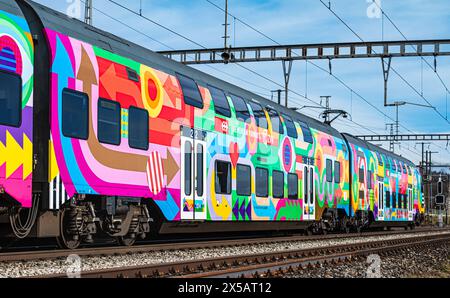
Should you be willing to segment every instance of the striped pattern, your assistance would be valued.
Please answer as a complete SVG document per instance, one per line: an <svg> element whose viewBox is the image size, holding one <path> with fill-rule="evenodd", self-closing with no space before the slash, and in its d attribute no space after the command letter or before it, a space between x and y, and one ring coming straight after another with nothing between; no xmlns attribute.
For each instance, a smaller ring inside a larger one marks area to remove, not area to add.
<svg viewBox="0 0 450 298"><path fill-rule="evenodd" d="M149 157L147 164L147 175L148 183L150 190L153 194L157 194L161 192L163 185L164 173L163 171L162 160L161 156L159 152L152 152Z"/></svg>
<svg viewBox="0 0 450 298"><path fill-rule="evenodd" d="M67 201L70 199L65 189L59 174L57 175L55 179L51 182L50 181L49 190L49 209L52 210L59 210L62 205Z"/></svg>
<svg viewBox="0 0 450 298"><path fill-rule="evenodd" d="M14 54L14 53L10 48L6 47L0 51L0 69L9 71L14 72L16 72L17 68L16 61Z"/></svg>

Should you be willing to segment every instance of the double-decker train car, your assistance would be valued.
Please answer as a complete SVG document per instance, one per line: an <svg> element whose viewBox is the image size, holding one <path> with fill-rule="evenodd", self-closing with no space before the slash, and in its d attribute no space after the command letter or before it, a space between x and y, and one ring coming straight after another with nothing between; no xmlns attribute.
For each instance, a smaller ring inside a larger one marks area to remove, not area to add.
<svg viewBox="0 0 450 298"><path fill-rule="evenodd" d="M243 231L306 230L310 232L349 231L374 226L413 226L423 211L420 175L410 161L346 134L342 134L332 127L221 80L173 61L144 48L28 0L0 0L0 222L11 225L12 232L5 230L0 237L56 237L62 246L73 248L101 236L115 237L120 244L129 245L153 232L162 234Z"/></svg>

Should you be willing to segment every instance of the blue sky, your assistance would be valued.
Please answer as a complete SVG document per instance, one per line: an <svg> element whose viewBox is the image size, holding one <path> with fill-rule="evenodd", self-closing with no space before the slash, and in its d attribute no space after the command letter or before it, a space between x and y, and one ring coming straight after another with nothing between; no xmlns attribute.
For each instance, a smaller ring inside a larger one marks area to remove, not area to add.
<svg viewBox="0 0 450 298"><path fill-rule="evenodd" d="M358 41L357 37L349 30L318 0L229 0L229 11L233 14L282 44ZM223 47L223 13L205 0L180 1L176 0L142 0L142 11L144 15L207 47ZM352 116L353 121L380 134L387 134L386 125L390 120L363 101L328 74L302 61L295 61L290 84L292 90L319 102L320 95L332 95L331 107L347 110ZM450 2L446 0L379 0L383 9L408 39L450 39ZM177 49L193 48L197 46L115 5L107 0L94 0L94 25L156 51L168 49L136 31L141 31L156 40ZM395 109L383 107L383 77L380 59L333 60L333 73L359 94L395 120ZM382 32L382 19L368 17L367 11L372 0L330 0L331 7L343 20L365 40L402 40L400 33L385 19ZM450 94L448 94L449 107L447 112L446 91L434 72L419 58L396 58L391 65L434 106L442 115L450 117ZM400 107L400 133L427 133L450 132L450 125L433 110L414 106ZM233 64L210 67L203 65L196 68L270 98L270 90L279 89L276 85ZM254 31L231 19L231 42L233 46L272 45L272 42ZM394 101L399 100L423 104L427 104L415 91L401 80L395 73L391 73L389 84L389 98ZM281 84L283 80L281 62L244 64L250 68ZM395 147L397 152L418 163L420 159L420 146L412 142ZM446 142L431 145L430 150L440 152L432 158L439 163L450 163L450 153ZM450 57L439 57L437 71L450 89ZM341 120L333 125L340 130L357 135L372 133L348 121ZM63 12L76 0L38 0L38 2ZM140 10L140 0L124 0L119 2L135 11ZM300 97L291 93L291 106L301 106L311 103ZM320 110L302 110L307 114L317 118ZM120 20L132 27L135 31L115 21L105 14ZM328 61L313 61L324 68L328 68ZM224 0L209 0L219 6L224 7ZM430 65L434 63L432 58L426 58Z"/></svg>

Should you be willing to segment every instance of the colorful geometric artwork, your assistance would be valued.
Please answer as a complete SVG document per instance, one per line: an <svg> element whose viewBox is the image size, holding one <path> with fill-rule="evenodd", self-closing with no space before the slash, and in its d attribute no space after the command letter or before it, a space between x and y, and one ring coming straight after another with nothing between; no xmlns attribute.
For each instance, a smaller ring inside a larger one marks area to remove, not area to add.
<svg viewBox="0 0 450 298"><path fill-rule="evenodd" d="M31 207L32 199L33 133L33 94L32 90L33 86L33 45L30 30L24 18L13 15L0 10L0 71L12 73L19 75L22 80L22 119L20 127L0 126L0 189L10 196L22 206L26 208Z"/></svg>

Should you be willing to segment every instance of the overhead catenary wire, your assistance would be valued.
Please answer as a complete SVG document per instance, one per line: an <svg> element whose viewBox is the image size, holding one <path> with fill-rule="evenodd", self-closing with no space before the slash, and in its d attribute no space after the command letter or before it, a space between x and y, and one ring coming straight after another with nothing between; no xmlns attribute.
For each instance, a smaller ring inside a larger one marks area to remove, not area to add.
<svg viewBox="0 0 450 298"><path fill-rule="evenodd" d="M113 0L107 0L110 2L117 5L130 12L151 22L155 24L155 23L159 25L159 27L163 28L168 31L173 33L180 37L193 43L200 47L205 48L205 47L189 38L163 25L160 25L159 23L137 13L132 10L127 8ZM264 76L244 66L240 65L239 66L251 72L256 75L261 77L281 87L284 86L271 79ZM317 102L293 90L290 90L291 92L320 106ZM367 130L368 129L364 126L351 120L350 121L356 124L363 129ZM173 48L169 46L157 41L158 43L163 45L166 47L173 49ZM129 26L119 20L115 20L117 21L130 28ZM145 34L146 36L150 38L154 41L157 40ZM134 31L142 33L139 30L133 29ZM219 71L223 73L223 72L217 69L215 70ZM239 80L243 80L239 78ZM372 131L376 134L376 132ZM106 15L105 13L102 14Z"/></svg>
<svg viewBox="0 0 450 298"><path fill-rule="evenodd" d="M341 79L333 73L329 73L329 71L313 62L306 59L306 64L311 64L320 70L329 74L330 75L353 94L354 94L360 99L365 102L386 118L390 119L391 121L395 121L395 119L387 114L377 107L364 97L358 92L352 88L346 83ZM230 17L236 18L237 21L251 29L277 45L281 45L282 44L271 37L255 27L244 21L240 18L234 15L229 12L227 12ZM220 6L210 0L204 0L209 3L218 9L225 13L226 11ZM413 133L412 131L403 125L400 126ZM292 54L297 55L294 51ZM349 29L353 31L350 27ZM355 121L350 121L353 122Z"/></svg>
<svg viewBox="0 0 450 298"><path fill-rule="evenodd" d="M407 85L420 97L446 122L450 125L450 122L442 113L438 111L438 109L429 102L420 92L408 81L393 67L391 65L390 69ZM361 42L366 43L366 41L342 18L330 7L326 5L326 4L323 0L319 0L337 19L355 35ZM373 53L378 54L373 48L372 50ZM387 63L387 62L383 60L383 63Z"/></svg>
<svg viewBox="0 0 450 298"><path fill-rule="evenodd" d="M444 120L450 124L450 122L447 117L437 110L437 108L432 105L422 94L393 67L391 65L391 70L407 85L417 94ZM366 41L346 22L329 6L326 5L323 0L319 0L336 18L356 36L360 41L365 43ZM408 39L393 22L384 12L380 6L374 1L381 10L383 15L393 24L406 40ZM438 145L433 143L435 146L448 152L448 148L444 148ZM406 128L410 133L416 133L407 128L400 124L401 127ZM376 53L377 52L372 49L372 52ZM448 90L445 84L444 82L445 89ZM387 63L384 60L383 63ZM426 60L423 61L427 62Z"/></svg>

